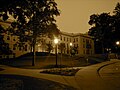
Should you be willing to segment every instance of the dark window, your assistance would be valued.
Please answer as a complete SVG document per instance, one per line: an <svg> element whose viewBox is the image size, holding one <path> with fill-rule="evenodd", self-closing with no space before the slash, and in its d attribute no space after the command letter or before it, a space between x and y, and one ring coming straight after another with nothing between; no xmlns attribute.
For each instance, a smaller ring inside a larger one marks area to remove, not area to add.
<svg viewBox="0 0 120 90"><path fill-rule="evenodd" d="M68 47L68 42L67 44L67 49Z"/></svg>
<svg viewBox="0 0 120 90"><path fill-rule="evenodd" d="M78 42L78 38L76 38L77 43Z"/></svg>
<svg viewBox="0 0 120 90"><path fill-rule="evenodd" d="M61 39L62 41L62 37L61 35Z"/></svg>
<svg viewBox="0 0 120 90"><path fill-rule="evenodd" d="M71 39L70 37L70 41L71 43Z"/></svg>
<svg viewBox="0 0 120 90"><path fill-rule="evenodd" d="M85 48L85 44L83 44L83 48Z"/></svg>
<svg viewBox="0 0 120 90"><path fill-rule="evenodd" d="M64 40L65 42L65 38L64 36Z"/></svg>
<svg viewBox="0 0 120 90"><path fill-rule="evenodd" d="M83 42L85 42L85 39L83 39Z"/></svg>
<svg viewBox="0 0 120 90"><path fill-rule="evenodd" d="M74 41L75 43L75 38Z"/></svg>
<svg viewBox="0 0 120 90"><path fill-rule="evenodd" d="M68 37L67 40L68 42Z"/></svg>

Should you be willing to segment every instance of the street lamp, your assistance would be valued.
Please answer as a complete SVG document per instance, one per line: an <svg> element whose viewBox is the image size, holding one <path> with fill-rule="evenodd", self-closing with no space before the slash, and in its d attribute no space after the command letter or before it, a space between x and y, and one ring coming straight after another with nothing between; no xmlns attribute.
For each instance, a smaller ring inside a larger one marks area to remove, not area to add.
<svg viewBox="0 0 120 90"><path fill-rule="evenodd" d="M117 49L116 52L116 57L118 60L118 54L117 56L118 51L118 47L120 43L118 40L116 43L117 47L115 48Z"/></svg>
<svg viewBox="0 0 120 90"><path fill-rule="evenodd" d="M58 67L57 60L57 49L58 39L56 37L54 40L55 45L55 49L56 59L56 67Z"/></svg>
<svg viewBox="0 0 120 90"><path fill-rule="evenodd" d="M73 45L70 41L70 56L72 51L72 45Z"/></svg>
<svg viewBox="0 0 120 90"><path fill-rule="evenodd" d="M116 43L116 45L119 45L120 43L118 40Z"/></svg>
<svg viewBox="0 0 120 90"><path fill-rule="evenodd" d="M72 43L70 43L70 46L72 46Z"/></svg>

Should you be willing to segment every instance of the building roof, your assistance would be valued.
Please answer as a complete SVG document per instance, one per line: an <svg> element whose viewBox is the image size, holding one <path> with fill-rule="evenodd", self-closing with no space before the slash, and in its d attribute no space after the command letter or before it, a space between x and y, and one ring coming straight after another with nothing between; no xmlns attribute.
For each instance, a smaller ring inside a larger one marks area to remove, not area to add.
<svg viewBox="0 0 120 90"><path fill-rule="evenodd" d="M84 33L70 33L61 31L60 34L63 35L70 36L71 37L75 37L79 36L89 38L93 38L93 37L88 35L87 33L83 34Z"/></svg>

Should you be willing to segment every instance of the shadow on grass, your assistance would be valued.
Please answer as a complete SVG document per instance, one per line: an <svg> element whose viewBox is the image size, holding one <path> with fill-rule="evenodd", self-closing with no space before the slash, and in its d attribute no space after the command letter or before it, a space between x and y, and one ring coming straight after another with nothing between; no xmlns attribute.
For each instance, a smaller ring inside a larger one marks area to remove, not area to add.
<svg viewBox="0 0 120 90"><path fill-rule="evenodd" d="M48 80L35 78L31 77L16 75L0 75L0 90L76 90L75 88L65 85L51 81Z"/></svg>
<svg viewBox="0 0 120 90"><path fill-rule="evenodd" d="M56 65L58 66L54 65L47 65L42 67L40 67L44 69L57 68L65 68L69 66L64 65Z"/></svg>

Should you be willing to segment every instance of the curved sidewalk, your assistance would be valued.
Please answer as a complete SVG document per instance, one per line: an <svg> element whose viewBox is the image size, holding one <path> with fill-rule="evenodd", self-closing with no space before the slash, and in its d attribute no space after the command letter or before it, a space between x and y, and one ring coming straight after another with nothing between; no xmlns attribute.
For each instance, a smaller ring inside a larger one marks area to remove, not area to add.
<svg viewBox="0 0 120 90"><path fill-rule="evenodd" d="M0 65L0 68L5 69L5 70L0 71L0 74L10 74L19 75L30 76L32 77L45 79L61 83L67 85L72 86L78 89L79 90L113 90L109 88L110 86L108 85L109 87L107 87L104 82L104 80L100 78L99 74L99 70L105 66L110 64L118 62L117 60L111 60L113 61L109 61L101 63L94 65L88 66L81 69L77 72L75 76L66 76L56 75L46 74L40 73L40 69L35 70L31 69L22 69L10 67L2 65Z"/></svg>
<svg viewBox="0 0 120 90"><path fill-rule="evenodd" d="M117 89L114 87L109 84L111 83L107 83L110 81L103 80L100 76L100 72L103 67L106 68L108 68L105 66L116 64L114 63L120 62L119 60L113 60L105 62L90 66L86 67L78 72L76 75L77 80L77 84L78 82L80 87L82 87L79 89L84 90L119 90L120 88L118 89Z"/></svg>

